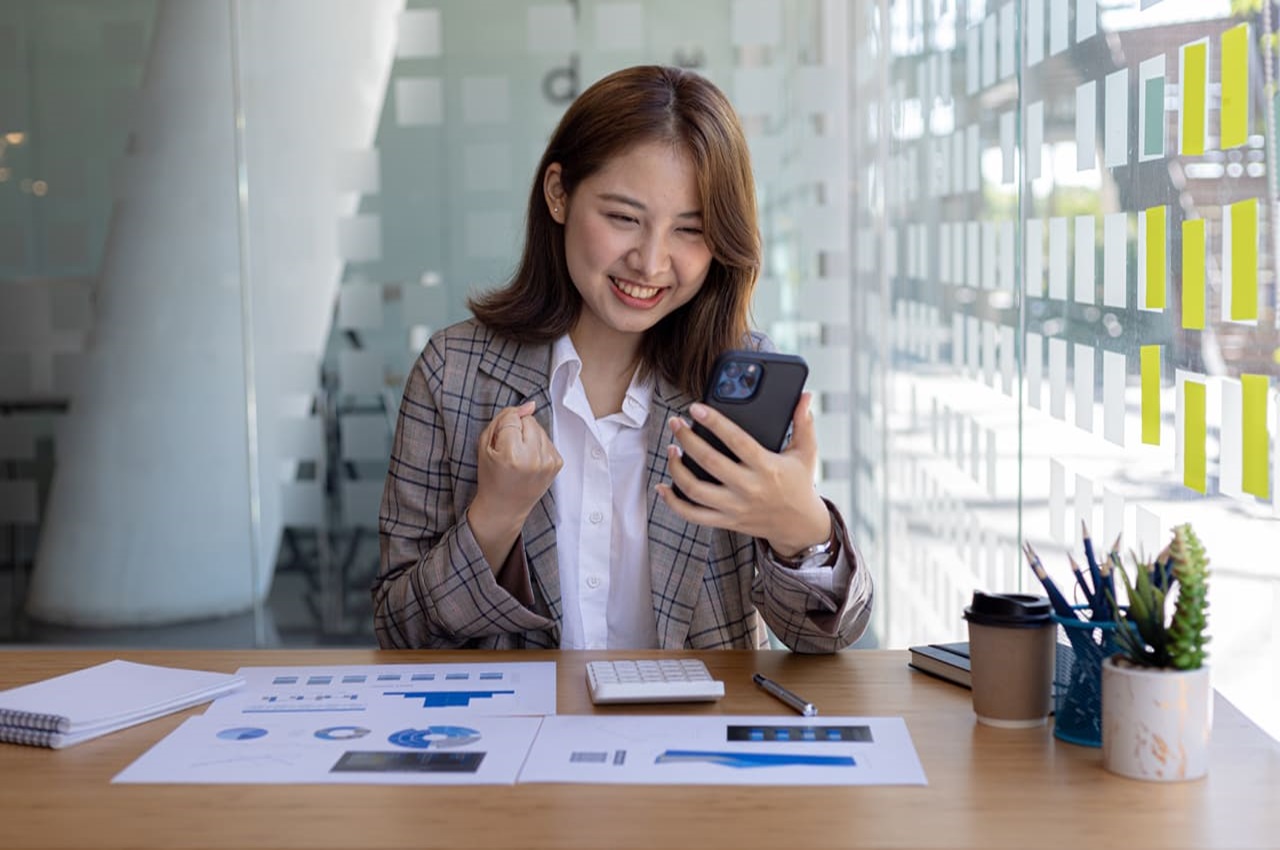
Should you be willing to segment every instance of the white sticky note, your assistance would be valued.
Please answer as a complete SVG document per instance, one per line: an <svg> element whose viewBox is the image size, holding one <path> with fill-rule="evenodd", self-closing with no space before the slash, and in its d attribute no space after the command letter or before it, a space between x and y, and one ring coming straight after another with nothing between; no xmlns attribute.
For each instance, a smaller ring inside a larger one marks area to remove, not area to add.
<svg viewBox="0 0 1280 850"><path fill-rule="evenodd" d="M1123 68L1106 76L1104 90L1104 163L1107 168L1128 165L1129 94L1128 73L1127 68Z"/></svg>
<svg viewBox="0 0 1280 850"><path fill-rule="evenodd" d="M1238 499L1252 501L1254 497L1246 495L1243 489L1243 386L1237 378L1220 378L1222 416L1220 434L1219 489L1222 494Z"/></svg>
<svg viewBox="0 0 1280 850"><path fill-rule="evenodd" d="M1104 541L1111 542L1121 537L1124 531L1124 513L1125 503L1122 496L1109 488L1103 486L1103 519L1102 532Z"/></svg>
<svg viewBox="0 0 1280 850"><path fill-rule="evenodd" d="M966 164L967 180L967 191L974 192L980 191L981 187L980 168L982 152L980 145L979 132L979 126L975 123L968 127L966 133L966 146L967 160Z"/></svg>
<svg viewBox="0 0 1280 850"><path fill-rule="evenodd" d="M997 329L995 323L987 321L982 321L982 340L983 344L982 359L983 382L990 387L994 387L997 362L997 353L996 349L997 339Z"/></svg>
<svg viewBox="0 0 1280 850"><path fill-rule="evenodd" d="M1125 419L1126 357L1122 352L1103 351L1103 389L1104 439L1123 447L1125 443Z"/></svg>
<svg viewBox="0 0 1280 850"><path fill-rule="evenodd" d="M996 434L994 430L985 430L986 444L986 481L988 495L995 498L998 494L997 462L999 458ZM994 558L994 548L990 552Z"/></svg>
<svg viewBox="0 0 1280 850"><path fill-rule="evenodd" d="M1042 176L1042 158L1044 123L1044 101L1036 101L1028 104L1025 115L1026 121L1026 143L1025 158L1027 179L1036 180Z"/></svg>
<svg viewBox="0 0 1280 850"><path fill-rule="evenodd" d="M981 27L976 26L968 28L965 33L966 69L966 93L971 96L977 94L981 87L981 53L980 49Z"/></svg>
<svg viewBox="0 0 1280 850"><path fill-rule="evenodd" d="M1042 298L1044 294L1044 275L1043 271L1044 251L1044 223L1041 219L1029 218L1025 223L1025 293L1031 297Z"/></svg>
<svg viewBox="0 0 1280 850"><path fill-rule="evenodd" d="M1075 409L1075 425L1088 432L1093 433L1094 407L1095 368L1094 361L1094 347L1075 343L1073 368Z"/></svg>
<svg viewBox="0 0 1280 850"><path fill-rule="evenodd" d="M1069 17L1068 0L1049 0L1050 9L1049 24L1049 55L1055 55L1065 50L1068 44L1068 23Z"/></svg>
<svg viewBox="0 0 1280 850"><path fill-rule="evenodd" d="M951 189L954 194L964 193L965 189L966 164L965 153L965 133L961 130L956 130L951 134L952 148L952 162L950 170L951 178Z"/></svg>
<svg viewBox="0 0 1280 850"><path fill-rule="evenodd" d="M1001 80L1013 76L1016 70L1015 55L1016 55L1015 8L1015 0L1010 0L1000 10L999 14L1000 26L1000 47L999 76Z"/></svg>
<svg viewBox="0 0 1280 850"><path fill-rule="evenodd" d="M951 331L952 337L951 345L952 357L952 365L958 373L964 366L965 338L965 330L964 317L961 313L957 312L952 314L952 327Z"/></svg>
<svg viewBox="0 0 1280 850"><path fill-rule="evenodd" d="M1076 11L1076 42L1080 43L1095 35L1097 30L1097 17L1096 0L1077 0Z"/></svg>
<svg viewBox="0 0 1280 850"><path fill-rule="evenodd" d="M999 265L999 277L996 287L1012 293L1015 289L1014 273L1015 251L1015 233L1013 221L1008 220L1000 223L1000 230L998 243Z"/></svg>
<svg viewBox="0 0 1280 850"><path fill-rule="evenodd" d="M969 376L976 379L981 373L981 358L982 336L981 319L969 315L966 319L966 338L968 345L966 364Z"/></svg>
<svg viewBox="0 0 1280 850"><path fill-rule="evenodd" d="M1089 81L1077 87L1076 96L1075 134L1077 150L1077 171L1091 170L1096 167L1096 81Z"/></svg>
<svg viewBox="0 0 1280 850"><path fill-rule="evenodd" d="M952 70L952 55L955 50L949 50L939 55L938 90L943 101L953 101L955 93L953 89Z"/></svg>
<svg viewBox="0 0 1280 850"><path fill-rule="evenodd" d="M1050 399L1050 412L1053 417L1065 421L1066 406L1067 360L1067 344L1065 340L1058 338L1049 338L1048 343Z"/></svg>
<svg viewBox="0 0 1280 850"><path fill-rule="evenodd" d="M967 248L965 240L964 223L960 222L953 222L952 255L953 265L951 283L955 285L964 285L965 264Z"/></svg>
<svg viewBox="0 0 1280 850"><path fill-rule="evenodd" d="M981 41L982 61L982 89L988 88L996 82L997 76L997 51L998 21L995 15L991 14L986 16L982 24L982 37Z"/></svg>
<svg viewBox="0 0 1280 850"><path fill-rule="evenodd" d="M410 126L438 125L443 122L444 98L443 93L443 82L440 78L428 77L400 77L395 80L395 112L397 126Z"/></svg>
<svg viewBox="0 0 1280 850"><path fill-rule="evenodd" d="M604 51L622 51L643 49L646 39L645 6L638 2L610 2L595 4L595 32L594 49ZM763 37L770 38L775 42L780 38L780 30L763 23L771 19L766 14L756 26L761 29L774 29L772 33L765 33ZM753 7L759 7L761 3L752 3Z"/></svg>
<svg viewBox="0 0 1280 850"><path fill-rule="evenodd" d="M1074 300L1078 303L1095 304L1096 269L1095 254L1095 218L1091 215L1075 217L1075 275Z"/></svg>
<svg viewBox="0 0 1280 850"><path fill-rule="evenodd" d="M979 275L982 247L981 224L976 221L966 222L966 248L967 270L965 281L966 285L975 289L980 288L981 284Z"/></svg>
<svg viewBox="0 0 1280 850"><path fill-rule="evenodd" d="M1166 70L1165 55L1162 53L1140 63L1138 73L1138 95L1139 105L1136 123L1138 130L1138 161L1143 162L1162 158L1165 154L1165 143L1166 129L1164 100Z"/></svg>
<svg viewBox="0 0 1280 850"><path fill-rule="evenodd" d="M1272 478L1273 507L1276 514L1280 516L1280 392L1269 397L1268 405L1273 414L1271 418L1274 422L1274 427L1272 432L1273 438L1271 453L1273 465Z"/></svg>
<svg viewBox="0 0 1280 850"><path fill-rule="evenodd" d="M982 268L981 285L983 289L995 289L997 284L998 263L997 256L997 238L998 230L996 222L986 221L981 223L982 231Z"/></svg>
<svg viewBox="0 0 1280 850"><path fill-rule="evenodd" d="M440 56L441 50L441 13L439 9L417 9L400 12L398 36L395 55L399 58L432 57Z"/></svg>
<svg viewBox="0 0 1280 850"><path fill-rule="evenodd" d="M1076 518L1071 528L1080 528L1082 523L1089 528L1096 528L1094 518L1093 480L1077 473L1075 477L1075 486L1074 497Z"/></svg>
<svg viewBox="0 0 1280 850"><path fill-rule="evenodd" d="M998 349L1002 382L1002 392L1008 396L1012 396L1015 376L1015 335L1013 327L1002 325L999 330L1000 335Z"/></svg>
<svg viewBox="0 0 1280 850"><path fill-rule="evenodd" d="M969 417L970 452L969 457L969 473L971 478L975 483L979 482L982 458L982 450L981 430L974 417Z"/></svg>
<svg viewBox="0 0 1280 850"><path fill-rule="evenodd" d="M1119 212L1104 215L1104 280L1103 305L1123 309L1127 306L1127 239L1128 213Z"/></svg>
<svg viewBox="0 0 1280 850"><path fill-rule="evenodd" d="M1065 487L1066 472L1063 464L1056 460L1050 459L1049 512L1049 533L1052 540L1057 543L1064 543L1065 504L1066 500Z"/></svg>
<svg viewBox="0 0 1280 850"><path fill-rule="evenodd" d="M1028 332L1026 336L1026 350L1024 356L1027 381L1027 401L1030 406L1036 409L1042 409L1041 404L1043 361L1043 338L1040 334Z"/></svg>
<svg viewBox="0 0 1280 850"><path fill-rule="evenodd" d="M1013 184L1015 177L1015 137L1016 125L1014 112L1011 110L1000 114L1000 134L1002 157L1002 184Z"/></svg>
<svg viewBox="0 0 1280 850"><path fill-rule="evenodd" d="M951 236L952 230L949 222L940 222L939 229L938 251L939 257L939 284L950 284L951 262Z"/></svg>
<svg viewBox="0 0 1280 850"><path fill-rule="evenodd" d="M1139 504L1136 508L1137 544L1135 551L1142 557L1153 558L1162 550L1164 533L1161 519L1158 514Z"/></svg>
<svg viewBox="0 0 1280 850"><path fill-rule="evenodd" d="M1043 60L1045 44L1045 0L1027 0L1025 29L1027 34L1026 59L1028 67L1034 66Z"/></svg>
<svg viewBox="0 0 1280 850"><path fill-rule="evenodd" d="M1049 219L1049 266L1048 270L1049 288L1049 299L1064 300L1068 297L1067 277L1068 257L1067 253L1068 237L1067 219L1063 217L1054 217Z"/></svg>

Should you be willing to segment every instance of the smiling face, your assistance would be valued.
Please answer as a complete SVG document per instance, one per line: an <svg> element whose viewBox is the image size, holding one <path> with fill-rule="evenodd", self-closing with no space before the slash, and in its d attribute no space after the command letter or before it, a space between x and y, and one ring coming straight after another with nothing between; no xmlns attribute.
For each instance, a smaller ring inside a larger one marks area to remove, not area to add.
<svg viewBox="0 0 1280 850"><path fill-rule="evenodd" d="M571 336L579 347L589 339L635 348L645 332L693 298L702 287L713 258L704 236L701 203L693 161L683 149L664 142L647 142L632 147L580 182L568 196L560 180L560 166L552 163L544 176L544 193L553 218L564 226L564 249L569 274L584 304Z"/></svg>

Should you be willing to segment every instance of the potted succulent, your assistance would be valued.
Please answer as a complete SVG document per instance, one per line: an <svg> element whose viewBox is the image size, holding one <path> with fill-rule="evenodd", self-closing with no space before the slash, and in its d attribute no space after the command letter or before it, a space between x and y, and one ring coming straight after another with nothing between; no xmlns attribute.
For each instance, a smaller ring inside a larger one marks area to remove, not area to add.
<svg viewBox="0 0 1280 850"><path fill-rule="evenodd" d="M1151 564L1133 557L1134 581L1117 561L1116 566L1128 598L1126 609L1112 604L1120 613L1116 641L1119 652L1104 661L1102 672L1102 743L1104 767L1117 774L1156 782L1202 778L1208 768L1213 693L1205 660L1208 563L1204 548L1188 523L1175 527L1169 548ZM1176 594L1171 614L1167 606L1175 586Z"/></svg>

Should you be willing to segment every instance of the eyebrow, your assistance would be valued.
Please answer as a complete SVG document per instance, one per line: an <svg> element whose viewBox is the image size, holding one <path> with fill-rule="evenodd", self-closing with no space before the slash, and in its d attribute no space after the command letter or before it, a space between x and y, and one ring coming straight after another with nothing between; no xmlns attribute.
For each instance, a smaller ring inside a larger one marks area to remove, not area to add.
<svg viewBox="0 0 1280 850"><path fill-rule="evenodd" d="M626 205L641 211L646 211L647 207L640 201L625 195L614 193L601 193L597 196L603 200L612 201ZM702 214L700 210L693 210L677 214L675 218L702 218Z"/></svg>

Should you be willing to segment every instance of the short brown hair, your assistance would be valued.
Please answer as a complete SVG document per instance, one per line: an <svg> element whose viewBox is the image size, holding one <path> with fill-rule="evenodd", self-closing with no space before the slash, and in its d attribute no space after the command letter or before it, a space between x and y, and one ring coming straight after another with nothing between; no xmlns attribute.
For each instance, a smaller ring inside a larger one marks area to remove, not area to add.
<svg viewBox="0 0 1280 850"><path fill-rule="evenodd" d="M657 141L675 143L691 157L697 177L705 236L713 258L702 288L695 297L647 332L641 345L641 371L657 374L697 398L719 352L746 344L751 298L761 261L754 183L748 148L738 117L725 95L710 81L691 71L665 66L638 66L614 72L587 88L569 107L553 133L535 174L528 204L525 239L520 263L512 279L504 286L467 301L476 318L502 336L524 342L549 342L569 332L581 311L582 299L570 278L565 256L562 226L552 218L545 202L543 178L550 164L560 163L562 185L570 196L578 184L634 145Z"/></svg>

